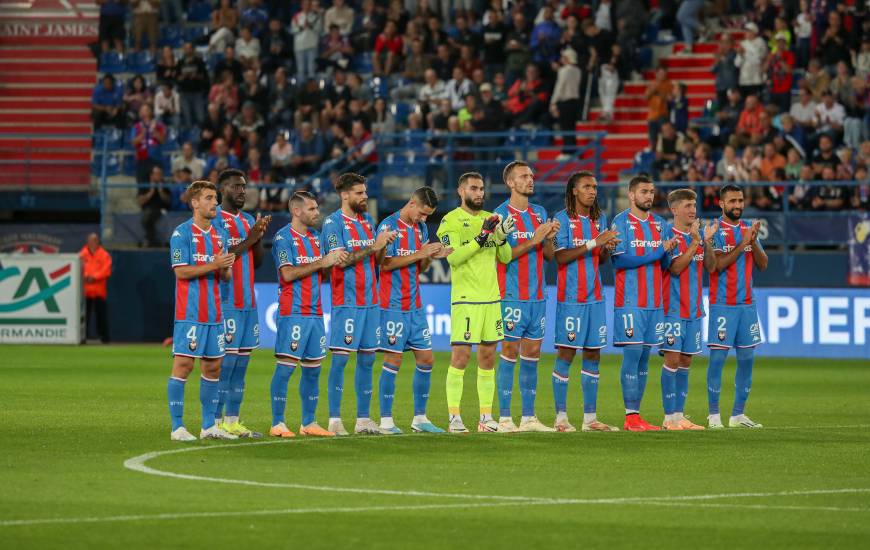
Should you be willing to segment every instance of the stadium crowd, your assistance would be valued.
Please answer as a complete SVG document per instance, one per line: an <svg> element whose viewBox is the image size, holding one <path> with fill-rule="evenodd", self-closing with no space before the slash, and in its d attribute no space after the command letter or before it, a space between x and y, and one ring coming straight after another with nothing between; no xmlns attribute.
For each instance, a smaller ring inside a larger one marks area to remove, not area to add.
<svg viewBox="0 0 870 550"><path fill-rule="evenodd" d="M373 135L407 130L431 132L417 145L434 157L441 153L433 136L444 132L475 133L520 128L573 129L593 99L602 105L602 119L610 119L622 82L636 77L645 65L638 54L650 27L680 30L690 54L694 40L714 37L712 23L705 28L699 18L703 2L620 0L331 0L251 0L208 2L201 0L102 0L99 41L104 55L144 55L154 68L124 82L107 73L93 93L95 127L117 127L129 133L139 182L155 181L156 187L140 190L139 204L151 210L186 208L181 194L186 184L200 177L214 181L222 168L243 168L255 184L289 183L288 189L264 188L246 206L267 211L286 209L289 190L298 189L326 160L344 159L335 169L370 173L378 156ZM714 66L717 99L706 114L713 124L690 118L685 84L671 80L661 67L648 87L650 148L656 177L665 182L788 181L867 179L870 144L867 77L870 72L870 19L861 2L743 0L715 6L719 23L741 29L741 34L722 33ZM833 185L811 188L797 185L788 200L795 209L869 208L870 188ZM753 188L752 205L763 210L781 208L783 185ZM707 184L701 191L705 207L716 209L717 186ZM165 148L181 151L168 162ZM125 51L127 26L134 37Z"/></svg>

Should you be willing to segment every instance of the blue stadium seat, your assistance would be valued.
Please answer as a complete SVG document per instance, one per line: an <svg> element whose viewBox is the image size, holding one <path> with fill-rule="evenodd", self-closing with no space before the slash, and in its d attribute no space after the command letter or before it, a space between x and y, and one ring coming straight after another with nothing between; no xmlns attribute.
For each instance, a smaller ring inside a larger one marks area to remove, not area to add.
<svg viewBox="0 0 870 550"><path fill-rule="evenodd" d="M210 54L205 61L209 72L214 73L216 66L220 62L224 59L224 55L220 52Z"/></svg>
<svg viewBox="0 0 870 550"><path fill-rule="evenodd" d="M129 176L136 176L136 166L135 157L132 153L128 153L123 155L123 159L122 170L124 175Z"/></svg>
<svg viewBox="0 0 870 550"><path fill-rule="evenodd" d="M648 47L642 47L637 50L637 58L636 62L638 66L641 70L651 68L653 60L653 52L652 48Z"/></svg>
<svg viewBox="0 0 870 550"><path fill-rule="evenodd" d="M160 47L168 46L174 49L181 47L183 42L183 35L180 27L176 26L168 25L161 27L161 36L159 42Z"/></svg>
<svg viewBox="0 0 870 550"><path fill-rule="evenodd" d="M124 132L119 129L104 129L94 133L94 151L97 152L101 151L105 142L108 151L117 151L123 149L124 139Z"/></svg>
<svg viewBox="0 0 870 550"><path fill-rule="evenodd" d="M639 172L650 173L653 171L653 166L655 159L655 153L651 151L642 151L635 154L632 170L635 173L641 173Z"/></svg>
<svg viewBox="0 0 870 550"><path fill-rule="evenodd" d="M396 123L403 126L407 124L408 117L411 111L411 106L407 103L401 102L397 102L390 107L393 115L395 119Z"/></svg>
<svg viewBox="0 0 870 550"><path fill-rule="evenodd" d="M211 5L205 1L193 1L190 5L188 11L188 22L206 22L210 21L212 9Z"/></svg>
<svg viewBox="0 0 870 550"><path fill-rule="evenodd" d="M122 56L118 53L114 51L112 51L101 54L99 61L99 72L104 73L115 74L123 72L127 69Z"/></svg>
<svg viewBox="0 0 870 550"><path fill-rule="evenodd" d="M202 39L207 36L209 31L207 26L199 25L185 27L183 33L184 41L193 43L195 45Z"/></svg>
<svg viewBox="0 0 870 550"><path fill-rule="evenodd" d="M110 153L106 155L106 169L105 176L114 176L119 174L120 170L120 164L116 153ZM91 171L94 176L100 177L102 173L103 154L95 154L91 164Z"/></svg>
<svg viewBox="0 0 870 550"><path fill-rule="evenodd" d="M386 78L376 77L370 81L370 85L376 98L380 97L384 98L388 97L388 81Z"/></svg>
<svg viewBox="0 0 870 550"><path fill-rule="evenodd" d="M155 71L155 62L153 56L147 51L142 51L129 54L126 60L126 66L128 71L139 74L142 73L150 73Z"/></svg>
<svg viewBox="0 0 870 550"><path fill-rule="evenodd" d="M361 73L365 74L369 74L373 72L373 66L372 57L370 53L362 53L354 56L353 61L353 67L355 71Z"/></svg>

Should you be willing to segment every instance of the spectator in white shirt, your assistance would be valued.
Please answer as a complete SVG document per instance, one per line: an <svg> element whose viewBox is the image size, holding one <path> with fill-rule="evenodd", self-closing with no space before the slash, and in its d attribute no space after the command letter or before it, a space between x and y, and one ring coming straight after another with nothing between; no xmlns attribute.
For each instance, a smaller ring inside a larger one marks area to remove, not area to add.
<svg viewBox="0 0 870 550"><path fill-rule="evenodd" d="M284 132L278 132L276 139L270 149L270 158L272 169L278 171L281 175L282 179L287 176L287 170L290 165L291 159L293 155L293 147L287 140Z"/></svg>
<svg viewBox="0 0 870 550"><path fill-rule="evenodd" d="M193 180L198 180L202 179L205 165L205 161L195 156L193 147L191 142L185 142L182 146L180 155L175 156L172 160L172 172L175 173L185 168L189 170Z"/></svg>
<svg viewBox="0 0 870 550"><path fill-rule="evenodd" d="M326 10L324 18L324 28L329 29L333 24L338 26L342 35L346 36L349 35L352 29L355 15L352 7L346 5L345 0L333 0L332 7Z"/></svg>
<svg viewBox="0 0 870 550"><path fill-rule="evenodd" d="M838 141L837 137L842 135L843 126L846 116L845 110L843 106L835 101L832 93L828 91L824 93L822 102L816 106L816 114L815 123L817 132L831 135L832 139L836 142Z"/></svg>
<svg viewBox="0 0 870 550"><path fill-rule="evenodd" d="M294 52L296 61L298 82L306 82L308 78L314 77L316 69L316 60L319 43L319 39L322 28L322 19L319 12L312 10L312 0L302 0L300 10L293 18L291 24L291 32L294 38Z"/></svg>
<svg viewBox="0 0 870 550"><path fill-rule="evenodd" d="M796 123L806 131L814 131L815 125L816 110L817 104L812 98L811 92L806 87L801 87L799 91L799 101L792 103L789 113Z"/></svg>
<svg viewBox="0 0 870 550"><path fill-rule="evenodd" d="M457 111L463 108L465 104L464 97L472 92L472 84L470 80L466 78L464 71L459 67L454 67L452 75L454 77L446 83L446 91L447 97L450 101L453 111Z"/></svg>
<svg viewBox="0 0 870 550"><path fill-rule="evenodd" d="M437 73L432 69L427 69L424 74L425 83L420 90L418 94L418 98L420 102L428 105L430 111L436 111L441 100L447 98L446 88L444 82L438 78Z"/></svg>
<svg viewBox="0 0 870 550"><path fill-rule="evenodd" d="M742 96L757 95L761 92L764 82L763 64L768 54L768 46L758 33L758 26L751 22L745 25L746 38L739 44L735 61L735 65L739 70L739 86Z"/></svg>
<svg viewBox="0 0 870 550"><path fill-rule="evenodd" d="M177 128L180 124L180 115L181 111L179 94L168 83L163 83L160 87L159 93L155 95L154 102L154 116L168 126Z"/></svg>
<svg viewBox="0 0 870 550"><path fill-rule="evenodd" d="M250 67L252 62L259 59L261 48L259 39L253 35L250 27L242 27L239 38L235 40L235 52L238 58L246 67Z"/></svg>

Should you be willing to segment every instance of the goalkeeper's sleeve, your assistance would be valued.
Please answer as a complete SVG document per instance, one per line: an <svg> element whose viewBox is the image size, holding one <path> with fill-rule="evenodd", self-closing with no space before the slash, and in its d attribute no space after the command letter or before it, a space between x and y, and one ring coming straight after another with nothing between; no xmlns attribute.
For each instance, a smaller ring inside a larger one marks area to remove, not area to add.
<svg viewBox="0 0 870 550"><path fill-rule="evenodd" d="M498 263L507 264L511 262L513 258L512 253L512 247L506 241L497 247L496 251Z"/></svg>

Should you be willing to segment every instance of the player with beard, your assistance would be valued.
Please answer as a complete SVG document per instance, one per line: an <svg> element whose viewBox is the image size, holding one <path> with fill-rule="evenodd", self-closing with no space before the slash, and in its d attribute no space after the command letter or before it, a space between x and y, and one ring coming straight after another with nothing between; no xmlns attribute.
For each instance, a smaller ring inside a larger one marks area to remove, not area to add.
<svg viewBox="0 0 870 550"><path fill-rule="evenodd" d="M242 211L246 199L247 182L244 172L234 169L221 171L218 177L218 184L222 197L222 203L217 208L217 224L227 235L227 247L230 253L236 255L231 282L222 282L220 288L225 330L226 354L222 362L216 418L221 429L240 437L262 437L260 433L251 431L239 421L240 407L244 396L245 378L252 350L259 347L259 323L254 288L254 271L262 264L263 253L262 238L271 220L271 216L253 218L250 214Z"/></svg>
<svg viewBox="0 0 870 550"><path fill-rule="evenodd" d="M471 172L460 176L457 189L460 199L460 206L444 216L437 233L443 245L454 250L446 257L451 269L451 365L447 370L446 393L449 415L449 433L469 433L460 416L460 404L463 391L464 372L470 358L472 345L478 345L477 387L480 409L479 432L497 432L499 424L492 418L492 406L495 383L493 370L496 346L503 338L503 325L496 262L507 263L513 258L507 238L515 229L512 217L501 218L483 210L485 191L484 179L479 173Z"/></svg>
<svg viewBox="0 0 870 550"><path fill-rule="evenodd" d="M511 192L510 198L496 208L494 212L504 219L512 218L517 230L509 235L507 242L511 249L511 260L508 264L498 263L498 280L501 292L502 314L505 328L497 376L497 390L500 412L498 432L552 432L556 430L541 423L535 415L535 399L538 377L537 369L545 324L546 300L544 292L544 262L553 258L553 238L559 230L559 223L548 219L546 208L528 201L534 192L534 175L530 165L521 161L512 161L503 170L503 180ZM519 383L522 402L522 415L519 428L515 424L511 416L511 403L515 368L518 354L520 359Z"/></svg>
<svg viewBox="0 0 870 550"><path fill-rule="evenodd" d="M614 329L613 345L624 348L621 372L621 382L626 415L624 429L631 431L658 431L659 427L648 423L639 415L640 407L647 380L650 348L662 345L664 333L664 321L662 305L662 258L676 246L676 239L662 240L664 220L651 212L655 195L655 187L649 176L641 175L630 179L628 193L630 208L620 213L614 218L611 229L616 232L619 242L612 253L612 260L615 268Z"/></svg>
<svg viewBox="0 0 870 550"><path fill-rule="evenodd" d="M752 280L754 267L764 271L768 264L768 258L758 239L760 223L741 220L744 207L744 191L736 185L725 185L720 190L720 205L723 213L719 221L719 229L713 237L711 244L716 256L716 266L710 277L710 298L708 334L708 346L711 350L707 376L709 413L708 426L715 429L723 427L719 410L722 374L729 348L736 347L735 400L728 427L759 428L763 426L751 420L744 412L752 383L752 372L754 361L754 348L762 343Z"/></svg>
<svg viewBox="0 0 870 550"><path fill-rule="evenodd" d="M359 174L345 173L338 177L335 187L341 198L341 208L326 219L323 226L322 241L326 255L335 250L344 250L349 254L344 261L334 265L331 272L332 306L329 335L329 347L333 354L328 380L329 423L328 430L338 435L348 435L341 419L340 412L344 381L344 372L351 352L356 352L355 387L357 399L357 418L354 432L358 434L380 434L379 425L369 418L372 393L372 373L376 350L380 348L380 313L378 295L378 265L382 259L386 248L399 234L395 231L384 231L375 235L375 227L367 209L366 179Z"/></svg>

